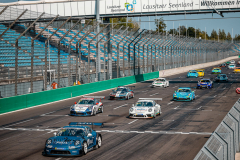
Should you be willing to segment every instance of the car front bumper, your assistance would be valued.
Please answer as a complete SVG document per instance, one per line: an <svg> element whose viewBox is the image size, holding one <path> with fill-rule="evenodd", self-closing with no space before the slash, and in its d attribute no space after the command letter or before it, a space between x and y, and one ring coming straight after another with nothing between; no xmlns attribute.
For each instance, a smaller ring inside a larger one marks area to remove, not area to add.
<svg viewBox="0 0 240 160"><path fill-rule="evenodd" d="M129 118L153 118L154 117L153 113L129 113Z"/></svg>
<svg viewBox="0 0 240 160"><path fill-rule="evenodd" d="M173 97L173 100L176 101L191 101L191 98L189 97Z"/></svg>
<svg viewBox="0 0 240 160"><path fill-rule="evenodd" d="M78 156L82 154L82 152L80 148L72 149L61 150L57 150L53 148L49 149L50 148L45 148L43 152L42 151L42 155L47 156Z"/></svg>
<svg viewBox="0 0 240 160"><path fill-rule="evenodd" d="M165 87L165 84L152 84L152 87Z"/></svg>
<svg viewBox="0 0 240 160"><path fill-rule="evenodd" d="M70 115L73 116L91 116L92 112L91 111L87 112L74 111L70 111Z"/></svg>

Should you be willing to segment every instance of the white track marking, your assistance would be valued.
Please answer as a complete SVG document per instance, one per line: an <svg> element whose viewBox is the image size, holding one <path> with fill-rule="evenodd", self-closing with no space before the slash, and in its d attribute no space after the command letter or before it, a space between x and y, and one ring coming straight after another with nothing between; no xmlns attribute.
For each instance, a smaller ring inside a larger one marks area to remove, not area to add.
<svg viewBox="0 0 240 160"><path fill-rule="evenodd" d="M163 118L163 121L176 121L174 120L164 120Z"/></svg>
<svg viewBox="0 0 240 160"><path fill-rule="evenodd" d="M173 109L178 109L180 107L178 106Z"/></svg>
<svg viewBox="0 0 240 160"><path fill-rule="evenodd" d="M122 107L127 105L129 104L125 104L123 105L122 105L118 107L114 108L115 109L121 108Z"/></svg>
<svg viewBox="0 0 240 160"><path fill-rule="evenodd" d="M56 112L57 111L54 111L50 112L40 115L41 116L43 116L51 114Z"/></svg>
<svg viewBox="0 0 240 160"><path fill-rule="evenodd" d="M153 134L193 134L198 135L196 134L203 135L210 135L213 133L205 132L181 132L165 131L137 131L121 130L98 130L95 132L99 132L116 133L134 133L138 134L140 133L151 134L155 133ZM0 128L0 130L8 130L25 131L35 131L40 132L44 131L49 132L49 131L51 132L55 132L59 130L57 129L44 129L28 128Z"/></svg>
<svg viewBox="0 0 240 160"><path fill-rule="evenodd" d="M218 96L216 95L215 95L214 98Z"/></svg>
<svg viewBox="0 0 240 160"><path fill-rule="evenodd" d="M65 117L70 115L40 115L43 116L47 116L52 117L50 116L56 117L54 116L61 117L59 116Z"/></svg>
<svg viewBox="0 0 240 160"><path fill-rule="evenodd" d="M149 90L144 90L146 91L141 91L143 92L147 92Z"/></svg>
<svg viewBox="0 0 240 160"><path fill-rule="evenodd" d="M158 94L160 93L156 93L151 95L149 96L153 96Z"/></svg>
<svg viewBox="0 0 240 160"><path fill-rule="evenodd" d="M134 120L131 122L127 124L131 124L137 121L138 119Z"/></svg>
<svg viewBox="0 0 240 160"><path fill-rule="evenodd" d="M198 110L202 108L202 107L201 105L198 109L197 107Z"/></svg>
<svg viewBox="0 0 240 160"><path fill-rule="evenodd" d="M4 127L8 127L20 124L34 120L35 119L30 119L25 121L24 121L10 125Z"/></svg>
<svg viewBox="0 0 240 160"><path fill-rule="evenodd" d="M175 102L173 102L173 101L167 104L168 105L169 105Z"/></svg>
<svg viewBox="0 0 240 160"><path fill-rule="evenodd" d="M61 157L54 160L59 160L63 158Z"/></svg>

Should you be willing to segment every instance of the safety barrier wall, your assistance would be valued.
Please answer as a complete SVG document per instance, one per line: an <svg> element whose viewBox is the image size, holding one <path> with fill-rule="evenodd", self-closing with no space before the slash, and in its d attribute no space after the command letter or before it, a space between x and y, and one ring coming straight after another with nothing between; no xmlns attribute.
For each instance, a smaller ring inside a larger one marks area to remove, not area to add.
<svg viewBox="0 0 240 160"><path fill-rule="evenodd" d="M240 134L239 136L240 130L240 99L239 99L224 118L217 128L212 134L208 140L199 152L194 159L195 160L234 160L236 152L239 152Z"/></svg>
<svg viewBox="0 0 240 160"><path fill-rule="evenodd" d="M100 91L113 88L118 86L131 84L134 83L148 80L159 77L159 72L151 72L153 73L149 73L133 76L125 77L103 81L85 84L77 86L73 86L69 87L46 91L23 95L12 97L0 99L0 114L12 111L14 111L34 106L52 102L56 101L70 98Z"/></svg>

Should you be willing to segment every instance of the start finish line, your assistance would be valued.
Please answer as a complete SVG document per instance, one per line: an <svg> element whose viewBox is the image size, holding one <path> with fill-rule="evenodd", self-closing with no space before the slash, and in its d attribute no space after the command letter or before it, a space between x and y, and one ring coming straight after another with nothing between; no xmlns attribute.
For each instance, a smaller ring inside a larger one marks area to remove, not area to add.
<svg viewBox="0 0 240 160"><path fill-rule="evenodd" d="M16 9L26 9L37 12L44 12L51 15L59 15L65 17L69 16L90 18L95 17L96 13L96 8L99 7L99 11L100 17L112 17L119 16L117 17L126 16L142 16L146 15L148 16L176 14L190 14L195 13L234 12L240 12L240 0L214 0L210 1L202 0L148 0L100 0L98 4L95 0L81 0L77 1L63 0L40 0L38 1L22 1L11 3L0 3L0 7L2 8L8 5L9 6Z"/></svg>

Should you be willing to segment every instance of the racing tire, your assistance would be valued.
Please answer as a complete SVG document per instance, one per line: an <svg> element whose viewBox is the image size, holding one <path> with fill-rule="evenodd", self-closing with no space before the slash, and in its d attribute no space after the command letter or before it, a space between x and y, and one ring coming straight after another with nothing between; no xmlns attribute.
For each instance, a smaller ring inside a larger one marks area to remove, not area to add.
<svg viewBox="0 0 240 160"><path fill-rule="evenodd" d="M103 106L101 106L99 113L103 113Z"/></svg>
<svg viewBox="0 0 240 160"><path fill-rule="evenodd" d="M96 112L97 112L94 108L93 112L93 116L96 116Z"/></svg>
<svg viewBox="0 0 240 160"><path fill-rule="evenodd" d="M167 85L165 85L164 88L167 88Z"/></svg>
<svg viewBox="0 0 240 160"><path fill-rule="evenodd" d="M87 150L88 146L86 142L83 142L82 149L82 154L85 155L87 154L88 150L88 148Z"/></svg>
<svg viewBox="0 0 240 160"><path fill-rule="evenodd" d="M93 148L94 150L100 148L102 143L102 137L99 135L97 135L97 140L96 144Z"/></svg>

